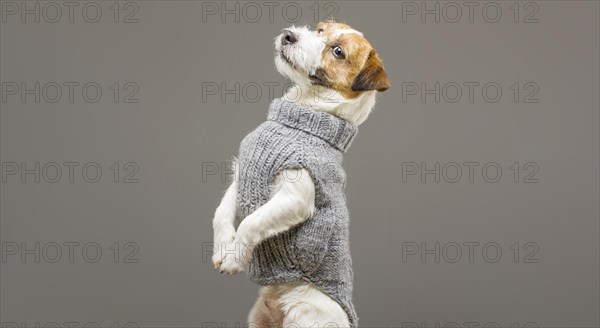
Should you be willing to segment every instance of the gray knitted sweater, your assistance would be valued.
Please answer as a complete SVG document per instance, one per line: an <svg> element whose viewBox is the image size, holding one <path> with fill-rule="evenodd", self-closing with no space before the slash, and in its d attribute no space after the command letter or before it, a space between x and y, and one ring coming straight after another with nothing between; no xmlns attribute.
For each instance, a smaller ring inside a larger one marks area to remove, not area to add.
<svg viewBox="0 0 600 328"><path fill-rule="evenodd" d="M349 246L349 218L344 191L346 178L342 165L342 155L350 145L357 131L356 126L330 114L300 107L296 104L276 98L270 106L267 120L243 139L238 156L239 171L238 184L238 217L243 219L267 202L270 197L270 186L279 171L289 168L304 168L309 172L315 185L315 213L304 222L262 242L254 249L247 273L250 279L262 285L274 285L304 281L312 283L340 304L347 314L352 327L357 327L357 318L352 299L353 272Z"/></svg>

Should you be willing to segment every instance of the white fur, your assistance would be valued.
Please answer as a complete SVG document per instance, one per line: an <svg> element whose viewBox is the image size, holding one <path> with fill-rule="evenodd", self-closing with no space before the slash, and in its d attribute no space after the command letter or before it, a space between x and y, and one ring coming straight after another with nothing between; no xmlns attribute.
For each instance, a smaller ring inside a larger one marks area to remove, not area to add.
<svg viewBox="0 0 600 328"><path fill-rule="evenodd" d="M299 27L292 26L286 29L290 31L296 35L298 40L294 43L283 47L281 41L283 34L276 37L275 40L276 64L280 73L296 82L296 79L304 80L301 82L310 82L308 75L313 75L319 66L321 61L321 53L325 46L323 37L316 32L310 30L307 26ZM295 66L295 69L283 60L282 55L286 56ZM283 71L279 70L281 67Z"/></svg>
<svg viewBox="0 0 600 328"><path fill-rule="evenodd" d="M261 287L258 298L251 310L248 318L249 328L284 327L311 327L318 328L325 327L329 328L344 327L349 327L350 325L346 314L340 306L332 299L323 293L312 284L301 283L293 284L266 286Z"/></svg>
<svg viewBox="0 0 600 328"><path fill-rule="evenodd" d="M245 270L252 254L254 247L262 241L309 219L314 211L315 186L308 172L304 169L284 170L276 178L269 201L240 222L236 232L235 228L237 201L237 167L234 178L216 211L213 221L215 250L212 261L216 269L229 274L239 273ZM297 34L298 42L283 47L281 43L282 34L275 38L275 62L277 70L283 75L295 82L295 86L287 91L283 98L305 107L335 115L358 126L365 121L375 104L376 91L364 92L356 98L349 99L334 91L321 86L312 85L309 75L313 75L320 64L324 43L323 37L318 33L310 30L306 27L292 27L288 29ZM273 323L277 327L349 327L348 317L339 304L311 284L303 282L291 284L267 286L261 287L258 299L250 312L248 319L250 328L270 327ZM344 29L336 32L341 34L348 33L363 34L352 29ZM292 66L282 58L282 53L292 62Z"/></svg>
<svg viewBox="0 0 600 328"><path fill-rule="evenodd" d="M237 193L237 179L234 178L234 180L228 188L219 205L215 212L213 222L213 228L214 236L213 240L214 244L214 253L212 259L214 265L217 270L221 266L225 251L231 249L231 244L235 240L236 232L234 225L236 215Z"/></svg>

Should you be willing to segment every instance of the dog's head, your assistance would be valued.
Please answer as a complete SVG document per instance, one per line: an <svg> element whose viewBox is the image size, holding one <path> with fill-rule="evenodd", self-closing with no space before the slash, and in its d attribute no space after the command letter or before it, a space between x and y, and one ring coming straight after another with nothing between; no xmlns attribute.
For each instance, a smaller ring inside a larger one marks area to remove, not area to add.
<svg viewBox="0 0 600 328"><path fill-rule="evenodd" d="M381 61L377 53L361 32L356 31L348 25L331 20L319 22L315 29L311 30L307 27L291 27L284 30L282 34L275 38L275 63L279 72L301 86L317 85L336 91L344 97L350 99L355 98L365 91L385 91L390 85L388 78Z"/></svg>

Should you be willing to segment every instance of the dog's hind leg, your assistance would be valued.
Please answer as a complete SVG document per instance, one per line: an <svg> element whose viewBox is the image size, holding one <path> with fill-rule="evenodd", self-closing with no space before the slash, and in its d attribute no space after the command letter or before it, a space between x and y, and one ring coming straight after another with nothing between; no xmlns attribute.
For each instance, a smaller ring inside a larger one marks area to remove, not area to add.
<svg viewBox="0 0 600 328"><path fill-rule="evenodd" d="M284 293L279 299L284 316L283 321L283 327L288 327L301 328L308 327L331 328L345 328L350 327L348 316L339 304L331 298L312 285L307 284L303 284L295 287Z"/></svg>
<svg viewBox="0 0 600 328"><path fill-rule="evenodd" d="M280 307L276 296L271 286L264 286L260 289L258 298L251 310L248 317L248 328L278 328L282 327L282 321L283 319Z"/></svg>

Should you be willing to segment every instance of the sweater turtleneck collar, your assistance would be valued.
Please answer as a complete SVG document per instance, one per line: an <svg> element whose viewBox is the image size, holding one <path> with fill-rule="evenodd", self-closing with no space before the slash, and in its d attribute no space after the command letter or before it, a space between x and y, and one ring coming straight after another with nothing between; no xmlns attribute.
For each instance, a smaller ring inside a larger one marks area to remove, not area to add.
<svg viewBox="0 0 600 328"><path fill-rule="evenodd" d="M272 101L270 105L267 119L278 122L287 126L307 132L326 141L340 151L345 152L349 147L357 132L357 127L351 123L343 119L337 117L331 114L301 107L292 102L287 101L280 98Z"/></svg>

